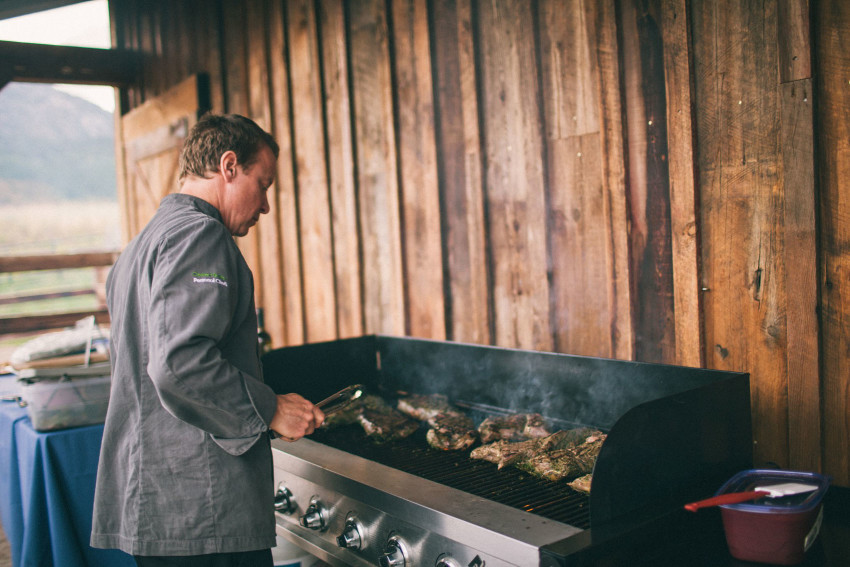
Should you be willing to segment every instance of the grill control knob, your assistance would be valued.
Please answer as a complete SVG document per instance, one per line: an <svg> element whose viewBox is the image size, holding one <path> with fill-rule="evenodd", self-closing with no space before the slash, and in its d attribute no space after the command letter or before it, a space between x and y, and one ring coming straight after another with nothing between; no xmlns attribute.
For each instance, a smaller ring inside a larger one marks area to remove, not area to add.
<svg viewBox="0 0 850 567"><path fill-rule="evenodd" d="M406 567L409 555L406 545L400 537L394 535L390 537L386 545L384 554L379 557L379 563L380 567Z"/></svg>
<svg viewBox="0 0 850 567"><path fill-rule="evenodd" d="M328 522L328 512L326 507L314 496L310 501L309 505L305 512L305 514L301 516L299 521L301 526L318 531L323 531L327 528Z"/></svg>
<svg viewBox="0 0 850 567"><path fill-rule="evenodd" d="M277 492L275 493L274 504L275 511L286 514L290 514L295 511L296 507L295 499L291 491L282 484L281 482L278 486Z"/></svg>
<svg viewBox="0 0 850 567"><path fill-rule="evenodd" d="M461 564L451 556L446 554L442 554L438 559L434 567L461 567Z"/></svg>
<svg viewBox="0 0 850 567"><path fill-rule="evenodd" d="M337 544L340 547L355 550L360 550L362 545L362 528L357 520L353 516L349 516L346 520L342 534L336 538Z"/></svg>

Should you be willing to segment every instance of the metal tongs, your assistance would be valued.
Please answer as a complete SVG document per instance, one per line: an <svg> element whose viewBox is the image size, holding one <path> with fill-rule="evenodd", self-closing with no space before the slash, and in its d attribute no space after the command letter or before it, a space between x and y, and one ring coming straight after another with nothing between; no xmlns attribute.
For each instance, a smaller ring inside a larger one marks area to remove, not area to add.
<svg viewBox="0 0 850 567"><path fill-rule="evenodd" d="M343 409L363 394L365 387L361 384L357 384L348 386L316 404L316 407L320 409L327 416L337 412Z"/></svg>
<svg viewBox="0 0 850 567"><path fill-rule="evenodd" d="M343 409L363 394L365 388L360 384L356 384L347 387L339 391L314 405L322 411L327 416ZM289 441L295 440L286 437L273 430L269 429L268 434L271 439L283 438Z"/></svg>

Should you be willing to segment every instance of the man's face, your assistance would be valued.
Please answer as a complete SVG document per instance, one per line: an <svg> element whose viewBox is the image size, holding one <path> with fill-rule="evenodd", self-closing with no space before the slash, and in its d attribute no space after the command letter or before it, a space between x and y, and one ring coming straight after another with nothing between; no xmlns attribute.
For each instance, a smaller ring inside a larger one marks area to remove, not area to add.
<svg viewBox="0 0 850 567"><path fill-rule="evenodd" d="M240 165L236 165L236 175L228 186L225 196L225 206L220 210L225 224L233 236L245 236L251 227L257 223L261 214L269 213L269 204L267 194L268 188L274 181L276 169L276 159L271 149L267 146L263 145L257 156L256 160L246 168Z"/></svg>

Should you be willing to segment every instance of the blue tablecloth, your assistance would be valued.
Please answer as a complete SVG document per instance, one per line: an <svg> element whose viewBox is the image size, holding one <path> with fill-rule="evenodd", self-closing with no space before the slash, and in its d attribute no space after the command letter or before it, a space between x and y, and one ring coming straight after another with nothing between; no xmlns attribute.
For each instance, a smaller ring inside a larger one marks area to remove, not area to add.
<svg viewBox="0 0 850 567"><path fill-rule="evenodd" d="M81 427L49 432L34 431L25 409L12 402L2 401L0 405L0 520L10 545L13 567L135 567L131 556L119 551L94 549L89 546L95 479L103 429L102 425ZM15 377L6 375L0 377L0 394L16 390Z"/></svg>

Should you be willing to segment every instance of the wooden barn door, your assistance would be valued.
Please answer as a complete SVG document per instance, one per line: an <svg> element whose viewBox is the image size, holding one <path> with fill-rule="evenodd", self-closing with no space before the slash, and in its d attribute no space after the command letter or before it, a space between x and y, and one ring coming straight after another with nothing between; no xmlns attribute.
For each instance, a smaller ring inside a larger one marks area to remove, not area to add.
<svg viewBox="0 0 850 567"><path fill-rule="evenodd" d="M147 101L120 118L120 136L123 152L123 159L119 161L122 167L123 186L118 192L122 214L123 237L125 244L144 227L156 210L162 197L177 190L178 159L182 144L189 131L203 112L209 109L209 89L208 82L203 75L193 75L158 97Z"/></svg>

